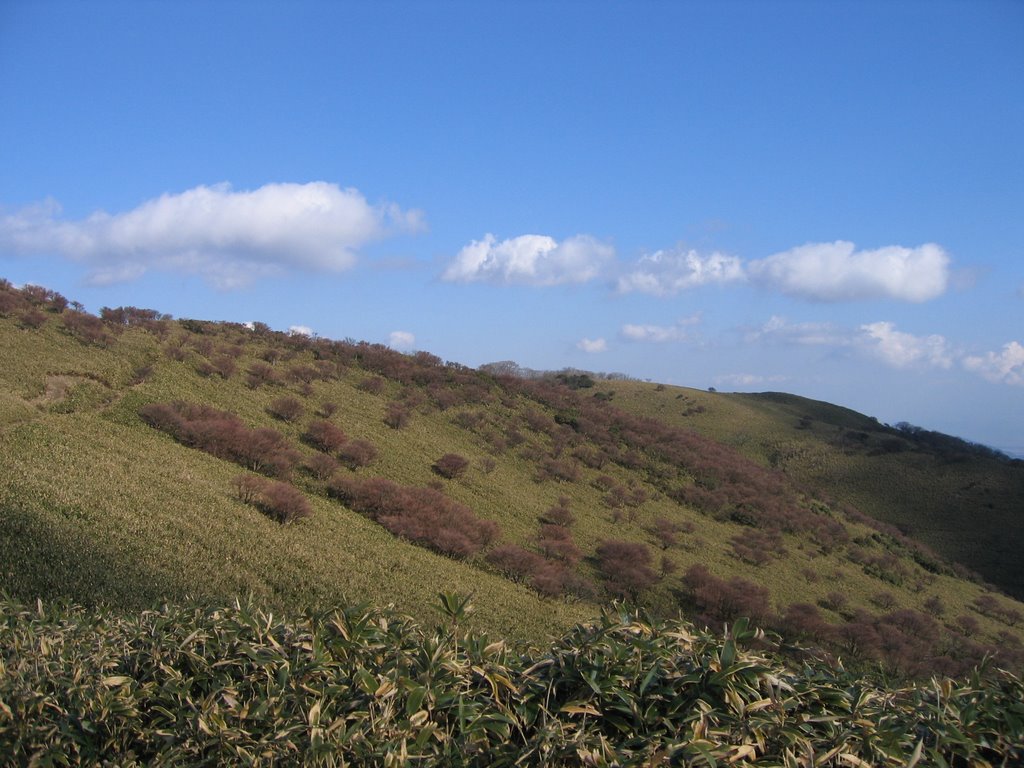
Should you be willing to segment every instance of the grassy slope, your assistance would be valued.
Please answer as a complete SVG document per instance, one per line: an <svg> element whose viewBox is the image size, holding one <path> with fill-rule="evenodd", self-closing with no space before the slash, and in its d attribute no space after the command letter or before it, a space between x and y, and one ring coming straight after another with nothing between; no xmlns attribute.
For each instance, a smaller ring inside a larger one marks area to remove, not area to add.
<svg viewBox="0 0 1024 768"><path fill-rule="evenodd" d="M397 609L430 619L438 590L476 591L477 620L483 627L499 627L511 636L536 636L559 630L592 612L565 602L543 603L533 592L488 572L399 541L375 524L320 496L310 495L315 515L298 525L281 526L236 500L229 486L239 467L184 447L141 423L135 414L140 403L180 398L227 407L256 422L271 422L261 409L281 390L251 391L238 380L223 382L200 378L181 363L160 363L151 381L128 388L132 363L157 360L154 340L143 333L128 333L110 350L83 347L51 326L39 331L24 331L3 326L4 339L0 378L4 405L0 457L0 567L3 587L21 596L61 597L140 608L161 599L253 593L271 605L291 608L349 600L396 605ZM378 470L395 478L427 480L429 469L400 461L403 450L433 457L455 430L438 421L435 432L425 422L400 434L410 440L399 450L384 441L387 431L376 434L384 457ZM341 383L321 394L342 404L347 431L358 437L382 408L378 400ZM79 374L67 397L51 402L46 395L46 381L73 372ZM79 375L84 373L105 377L114 387L108 388Z"/></svg>
<svg viewBox="0 0 1024 768"><path fill-rule="evenodd" d="M1009 593L1024 599L1024 499L1024 462L1006 462L982 456L943 457L920 442L853 410L788 394L728 394L674 387L661 388L637 382L610 382L606 388L616 391L615 404L628 410L690 429L735 446L759 462L779 468L828 497L841 498L880 520L896 526L950 560L961 563ZM895 452L884 451L883 445L900 449Z"/></svg>
<svg viewBox="0 0 1024 768"><path fill-rule="evenodd" d="M226 380L197 376L192 363L168 360L156 336L128 330L107 348L83 345L63 332L54 318L39 330L22 330L12 318L0 322L0 586L22 598L66 596L85 602L138 608L160 599L252 593L270 605L293 608L353 599L388 604L428 622L434 618L438 590L475 591L476 626L512 637L539 639L596 613L597 605L564 599L547 600L492 573L481 560L455 561L400 541L375 524L316 493L310 493L314 517L291 526L279 526L235 499L229 486L239 467L184 447L144 425L136 415L142 403L182 399L232 410L252 425L273 426L295 437L302 427L275 422L264 410L273 399L287 393L303 399L309 415L325 400L339 404L335 420L351 437L370 439L380 450L380 461L359 473L421 485L436 479L429 464L451 450L475 460L464 480L446 482L446 492L502 526L505 540L528 544L536 529L536 517L563 495L571 498L576 543L589 555L601 540L613 537L654 544L647 527L659 516L697 527L667 554L680 570L657 585L646 600L663 614L675 611L683 588L680 575L690 564L703 563L720 578L739 576L768 587L777 611L794 602L817 602L840 586L853 607L874 610L870 599L880 591L891 591L898 607L921 609L928 596L941 595L949 618L968 613L981 588L950 576L932 576L910 561L907 583L895 586L868 575L838 552L825 554L808 542L786 534L786 556L760 568L738 560L728 542L745 528L706 517L653 492L634 520L614 522L592 482L601 473L642 483L642 478L619 466L583 470L580 482L535 482L536 464L517 450L499 454L492 472L482 471L480 460L489 455L484 440L453 423L458 412L483 410L478 405L416 413L407 429L390 430L381 423L387 401L400 387L391 381L380 396L363 392L356 386L367 373L354 366L340 379L315 382L308 397L291 385L248 389L240 373ZM761 422L765 440L774 421L761 410L720 407L699 416L734 442ZM667 412L682 405L671 388L651 398L640 384L618 383L617 403ZM516 419L527 408L539 408L520 396L486 406L486 410ZM1005 625L978 614L979 638L994 643ZM846 522L851 535L878 549L864 525ZM154 371L144 383L132 384L132 371L148 363ZM246 348L237 368L242 372L260 350ZM579 572L596 579L593 563L584 560ZM545 437L530 433L530 441L543 444ZM297 362L313 360L303 352Z"/></svg>

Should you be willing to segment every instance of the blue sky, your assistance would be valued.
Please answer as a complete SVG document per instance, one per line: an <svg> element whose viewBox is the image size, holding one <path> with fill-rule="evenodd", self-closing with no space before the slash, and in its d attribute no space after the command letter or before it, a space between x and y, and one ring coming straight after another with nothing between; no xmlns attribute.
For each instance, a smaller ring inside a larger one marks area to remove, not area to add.
<svg viewBox="0 0 1024 768"><path fill-rule="evenodd" d="M142 305L183 317L247 321L428 351L471 366L508 358L533 369L575 367L722 391L782 390L846 405L890 423L903 420L1024 454L1024 4L1017 2L391 2L376 3L0 2L0 274L16 284L41 283L97 311L103 306Z"/></svg>

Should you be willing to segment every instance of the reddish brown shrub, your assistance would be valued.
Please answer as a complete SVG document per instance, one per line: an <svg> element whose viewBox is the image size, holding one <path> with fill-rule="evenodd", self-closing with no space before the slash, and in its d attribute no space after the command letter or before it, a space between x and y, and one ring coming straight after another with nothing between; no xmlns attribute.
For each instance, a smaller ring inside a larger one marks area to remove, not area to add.
<svg viewBox="0 0 1024 768"><path fill-rule="evenodd" d="M731 542L734 553L741 559L753 565L761 566L786 553L780 534L776 531L757 529L747 529L731 538Z"/></svg>
<svg viewBox="0 0 1024 768"><path fill-rule="evenodd" d="M688 589L699 619L706 623L721 621L732 621L741 616L749 618L756 622L762 622L767 618L770 603L768 590L743 579L735 577L727 581L715 577L703 566L698 564L690 567L684 575L684 582Z"/></svg>
<svg viewBox="0 0 1024 768"><path fill-rule="evenodd" d="M537 544L542 554L547 558L564 562L571 566L576 564L582 556L581 550L574 543L570 529L559 525L542 524L537 535Z"/></svg>
<svg viewBox="0 0 1024 768"><path fill-rule="evenodd" d="M267 482L264 478L249 474L243 474L235 477L232 482L239 500L247 504L254 504L259 497Z"/></svg>
<svg viewBox="0 0 1024 768"><path fill-rule="evenodd" d="M659 546L663 549L667 549L678 544L678 540L677 535L679 531L679 526L673 522L663 517L656 518L650 530L657 540Z"/></svg>
<svg viewBox="0 0 1024 768"><path fill-rule="evenodd" d="M541 522L557 526L569 527L575 522L575 518L569 508L570 500L567 496L562 496L558 498L558 503L547 510L540 518Z"/></svg>
<svg viewBox="0 0 1024 768"><path fill-rule="evenodd" d="M140 409L140 417L149 424L170 434L183 444L202 450L218 457L236 462L254 471L282 478L286 477L298 461L299 455L284 436L270 428L250 429L234 414L207 406L177 402L168 404L150 404Z"/></svg>
<svg viewBox="0 0 1024 768"><path fill-rule="evenodd" d="M885 591L881 591L874 594L870 599L873 604L884 610L891 610L897 603L896 597L891 592Z"/></svg>
<svg viewBox="0 0 1024 768"><path fill-rule="evenodd" d="M337 453L348 441L348 437L341 429L334 424L326 420L313 420L301 437L305 442L314 448L325 453Z"/></svg>
<svg viewBox="0 0 1024 768"><path fill-rule="evenodd" d="M399 485L383 478L362 478L347 476L334 478L328 485L328 494L345 502L351 509L366 515L397 535L447 555L463 558L474 554L495 540L500 532L496 523L478 518L469 508L451 499L435 489Z"/></svg>
<svg viewBox="0 0 1024 768"><path fill-rule="evenodd" d="M575 482L579 480L580 474L580 468L576 461L571 459L562 459L547 457L542 460L536 472L535 480L542 482L551 479L567 482Z"/></svg>
<svg viewBox="0 0 1024 768"><path fill-rule="evenodd" d="M544 563L543 557L514 544L504 544L497 546L487 554L486 560L506 577L516 581L524 581L538 572Z"/></svg>
<svg viewBox="0 0 1024 768"><path fill-rule="evenodd" d="M597 549L598 566L606 581L606 585L611 592L635 599L639 594L648 589L657 581L657 575L651 567L651 554L647 547L642 544L623 541L611 540L602 543Z"/></svg>
<svg viewBox="0 0 1024 768"><path fill-rule="evenodd" d="M343 464L353 470L367 466L374 462L378 456L378 450L373 444L365 440L358 439L347 442L337 449L336 454Z"/></svg>
<svg viewBox="0 0 1024 768"><path fill-rule="evenodd" d="M396 401L392 401L387 404L383 422L392 429L401 429L408 425L410 418L410 413L405 403Z"/></svg>
<svg viewBox="0 0 1024 768"><path fill-rule="evenodd" d="M312 511L306 498L300 491L290 484L281 482L272 482L263 490L258 505L265 513L282 523L289 523L310 516Z"/></svg>
<svg viewBox="0 0 1024 768"><path fill-rule="evenodd" d="M367 393L376 395L383 392L385 385L384 379L376 376L371 376L363 379L357 384L357 388L362 391Z"/></svg>
<svg viewBox="0 0 1024 768"><path fill-rule="evenodd" d="M823 619L817 607L808 603L795 603L787 607L781 619L781 630L784 636L797 639L807 639L819 642L831 637L833 630L832 626Z"/></svg>
<svg viewBox="0 0 1024 768"><path fill-rule="evenodd" d="M925 609L934 616L941 616L946 612L946 607L944 603L938 595L931 595L923 604Z"/></svg>
<svg viewBox="0 0 1024 768"><path fill-rule="evenodd" d="M835 591L831 591L823 598L818 602L822 607L835 612L840 612L844 610L848 603L848 598L841 592Z"/></svg>
<svg viewBox="0 0 1024 768"><path fill-rule="evenodd" d="M293 422L298 420L304 415L305 409L302 403L296 398L289 396L283 396L273 400L267 408L267 412L276 418L286 422Z"/></svg>
<svg viewBox="0 0 1024 768"><path fill-rule="evenodd" d="M340 467L340 463L335 459L326 453L318 452L309 457L305 460L303 465L310 473L314 477L319 480L326 480Z"/></svg>
<svg viewBox="0 0 1024 768"><path fill-rule="evenodd" d="M458 454L452 453L446 453L436 461L432 466L433 471L437 474L448 479L454 479L462 476L468 468L470 463L466 458Z"/></svg>
<svg viewBox="0 0 1024 768"><path fill-rule="evenodd" d="M288 483L271 481L250 475L243 475L235 478L233 484L239 499L258 508L265 514L281 523L289 523L310 516L312 511L307 499L298 489Z"/></svg>
<svg viewBox="0 0 1024 768"><path fill-rule="evenodd" d="M257 389L264 385L275 385L280 384L280 378L277 372L268 364L259 362L255 362L249 367L246 378L246 384L252 389Z"/></svg>
<svg viewBox="0 0 1024 768"><path fill-rule="evenodd" d="M105 345L109 343L110 339L103 322L100 318L83 312L68 310L62 315L62 322L65 328L73 337L86 344Z"/></svg>

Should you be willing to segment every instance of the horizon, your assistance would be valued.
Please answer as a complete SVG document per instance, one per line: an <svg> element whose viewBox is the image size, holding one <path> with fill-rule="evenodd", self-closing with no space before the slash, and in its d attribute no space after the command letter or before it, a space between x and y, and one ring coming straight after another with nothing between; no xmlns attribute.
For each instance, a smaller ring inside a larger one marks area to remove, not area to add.
<svg viewBox="0 0 1024 768"><path fill-rule="evenodd" d="M180 318L266 323L274 328L425 351L473 367L506 359L537 370L617 371L637 379L718 391L783 391L844 406L891 424L906 421L1024 458L1024 218L1024 4L996 3L757 3L477 5L471 3L265 4L8 3L0 9L0 273L14 284L42 284L97 312L103 306L147 306Z"/></svg>

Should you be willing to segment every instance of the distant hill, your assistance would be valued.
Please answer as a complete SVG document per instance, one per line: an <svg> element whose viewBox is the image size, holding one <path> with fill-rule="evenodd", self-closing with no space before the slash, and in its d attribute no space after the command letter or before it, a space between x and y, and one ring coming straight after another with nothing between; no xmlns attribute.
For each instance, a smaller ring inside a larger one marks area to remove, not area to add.
<svg viewBox="0 0 1024 768"><path fill-rule="evenodd" d="M903 423L890 427L853 410L784 393L726 394L683 388L668 388L631 382L611 382L607 387L616 393L615 405L725 442L767 466L776 467L826 498L839 498L925 544L949 560L959 563L1019 599L1024 598L1024 472L1024 463L987 447Z"/></svg>
<svg viewBox="0 0 1024 768"><path fill-rule="evenodd" d="M656 616L678 615L714 627L746 615L791 643L818 643L853 664L882 664L903 675L964 670L988 653L1022 666L1022 604L965 577L964 569L926 548L928 504L916 497L937 465L949 468L930 482L953 484L966 499L991 500L991 516L943 514L949 541L990 542L999 520L1006 540L1021 534L1009 508L1020 496L1019 466L969 447L960 459L927 434L884 427L848 410L783 395L731 396L566 373L526 378L508 372L473 370L426 353L401 354L382 346L284 334L263 326L177 318L134 307L105 308L95 317L51 290L0 283L0 588L21 601L68 599L113 610L139 610L159 603L246 596L271 609L293 614L345 601L388 605L428 623L436 618L436 593L473 593L472 627L537 642L593 616L613 598L638 603ZM868 512L896 522L912 535L878 526ZM892 509L882 509L887 486Z"/></svg>

